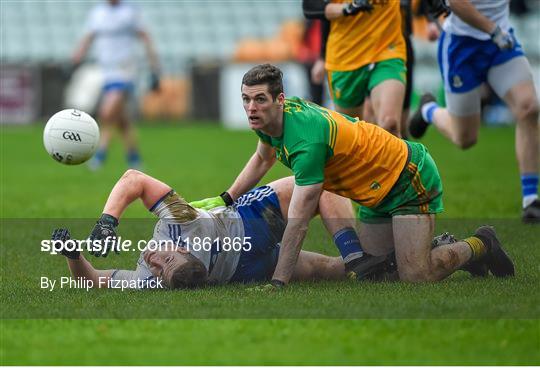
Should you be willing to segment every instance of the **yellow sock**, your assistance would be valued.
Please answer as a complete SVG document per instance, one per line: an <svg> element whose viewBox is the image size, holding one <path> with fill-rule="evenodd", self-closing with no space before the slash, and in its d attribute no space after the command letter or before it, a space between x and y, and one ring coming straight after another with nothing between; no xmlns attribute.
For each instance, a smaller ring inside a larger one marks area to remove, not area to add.
<svg viewBox="0 0 540 368"><path fill-rule="evenodd" d="M486 253L487 249L486 245L484 243L480 238L473 236L462 240L464 241L470 246L472 254L471 259L471 260L475 260L480 258Z"/></svg>

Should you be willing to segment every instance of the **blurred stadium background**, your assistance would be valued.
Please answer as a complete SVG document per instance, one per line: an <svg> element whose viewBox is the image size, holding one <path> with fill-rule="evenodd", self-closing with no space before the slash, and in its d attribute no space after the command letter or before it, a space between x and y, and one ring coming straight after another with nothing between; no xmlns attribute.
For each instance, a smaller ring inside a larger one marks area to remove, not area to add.
<svg viewBox="0 0 540 368"><path fill-rule="evenodd" d="M162 87L160 93L148 93L146 65L142 64L132 110L139 120L147 122L218 121L230 127L245 127L242 108L238 97L239 81L248 64L266 61L281 64L285 71L286 94L308 97L308 87L305 73L298 61L298 51L302 40L304 23L300 0L249 0L219 1L211 0L189 1L141 1L133 2L139 7L145 24L156 46L162 67ZM0 57L1 63L0 120L2 124L24 124L44 120L63 107L76 107L92 113L99 94L99 71L90 60L71 74L70 58L83 32L89 10L97 1L59 1L55 0L25 1L1 0L0 5ZM540 1L516 1L520 4L525 4L528 11L513 15L513 24L533 67L536 84L540 87ZM440 79L436 58L436 43L430 43L422 37L422 19L415 19L415 43L416 61L414 86L416 93L427 90L440 91ZM512 118L494 102L495 114L488 107L484 121L507 122Z"/></svg>

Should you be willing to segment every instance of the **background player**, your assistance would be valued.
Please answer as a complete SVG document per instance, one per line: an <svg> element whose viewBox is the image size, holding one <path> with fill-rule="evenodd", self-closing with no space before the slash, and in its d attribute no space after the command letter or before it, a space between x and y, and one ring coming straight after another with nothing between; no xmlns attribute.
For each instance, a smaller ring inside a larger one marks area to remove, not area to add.
<svg viewBox="0 0 540 368"><path fill-rule="evenodd" d="M373 109L377 123L382 127L397 136L401 136L401 110L405 94L406 72L406 47L401 31L400 1L371 2L367 0L356 0L349 2L338 0L329 2L321 0L303 0L304 15L308 18L326 19L330 21L330 29L326 43L325 60L331 94L337 111L351 116L362 117L364 99L369 95L372 99Z"/></svg>
<svg viewBox="0 0 540 368"><path fill-rule="evenodd" d="M152 72L151 76L151 88L156 91L159 87L159 63L151 40L144 28L136 8L119 0L108 0L107 3L96 5L89 15L86 33L72 58L75 65L80 64L88 52L91 45L95 43L98 62L103 71L105 82L97 119L101 125L101 139L99 148L94 157L90 162L90 168L95 169L101 167L106 158L108 148L113 132L113 126L117 125L120 130L125 146L128 165L133 168L139 167L141 163L135 132L127 110L128 95L134 90L134 81L137 71L137 60L136 39L143 41Z"/></svg>
<svg viewBox="0 0 540 368"><path fill-rule="evenodd" d="M464 149L471 147L476 143L481 121L481 84L487 82L499 97L503 99L510 108L517 120L516 131L516 153L522 185L523 222L540 223L540 203L538 197L539 141L538 123L539 107L530 66L519 43L515 37L509 22L509 0L484 1L476 0L449 0L452 13L444 23L444 31L439 41L439 63L444 82L447 108L441 108L435 102L435 98L429 94L422 96L420 107L410 121L410 134L416 138L422 137L431 123L456 145Z"/></svg>
<svg viewBox="0 0 540 368"><path fill-rule="evenodd" d="M437 40L440 34L438 26L436 17L429 12L434 10L425 0L417 1L413 10L413 0L400 0L400 7L402 19L402 31L406 47L406 85L401 120L401 137L407 140L409 135L408 131L409 111L413 90L415 55L413 45L413 12L415 16L425 16L428 20L426 27L426 33L429 41L433 41ZM366 121L377 121L374 114L370 98L366 97L363 110L363 119Z"/></svg>
<svg viewBox="0 0 540 368"><path fill-rule="evenodd" d="M294 181L292 177L281 179L253 190L238 199L234 207L220 207L207 211L193 208L167 185L156 179L135 170L128 170L115 185L106 203L103 214L93 230L90 239L104 239L109 236L115 236L115 229L122 214L129 204L140 198L144 205L159 218L152 239L179 242L178 237L185 248L141 252L135 271L119 270L96 270L79 252L65 253L73 277L82 277L92 280L95 286L107 287L105 282L99 283L99 277L109 278L113 280L150 281L160 276L169 288L182 288L199 286L208 283L246 282L267 280L273 274L279 251L279 243L285 227ZM330 257L315 253L302 251L293 274L293 280L341 279L345 277L344 265L340 257ZM320 199L320 207L331 207L338 218L353 218L353 213L349 200L326 192ZM211 251L192 246L196 239L222 240L221 247L226 239L242 239L243 245L251 244L251 251L217 251L217 242L213 242ZM69 235L65 231L57 230L52 239L67 240Z"/></svg>

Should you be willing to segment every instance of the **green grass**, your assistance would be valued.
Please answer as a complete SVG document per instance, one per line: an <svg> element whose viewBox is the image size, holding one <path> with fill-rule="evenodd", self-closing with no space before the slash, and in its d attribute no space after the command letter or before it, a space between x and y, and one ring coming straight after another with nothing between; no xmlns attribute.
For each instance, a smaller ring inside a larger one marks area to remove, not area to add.
<svg viewBox="0 0 540 368"><path fill-rule="evenodd" d="M412 285L395 283L374 284L325 282L296 284L277 295L251 295L243 286L231 285L186 292L130 292L65 290L45 291L39 289L39 276L58 277L68 275L63 258L39 253L39 241L52 227L67 223L82 237L101 211L110 189L125 168L120 146L116 144L103 171L89 172L84 166L68 167L60 165L47 156L42 146L41 126L2 128L1 137L1 289L2 307L0 358L2 364L297 364L315 365L320 364L540 364L539 291L539 228L519 224L520 190L513 144L513 130L509 128L482 129L479 145L463 153L434 132L429 132L425 142L440 168L445 190L445 211L438 226L438 231L448 230L464 237L477 226L486 222L493 223L517 265L517 277L507 280L475 280L460 272L439 284ZM171 185L187 199L196 199L219 193L231 183L255 148L256 138L253 133L225 131L215 125L197 126L146 126L140 130L145 171ZM122 225L125 233L146 233L154 219L138 202L127 211ZM330 254L337 253L319 224L314 222L304 248ZM99 268L133 267L137 253L91 260ZM268 181L289 174L284 167L277 165L263 181Z"/></svg>

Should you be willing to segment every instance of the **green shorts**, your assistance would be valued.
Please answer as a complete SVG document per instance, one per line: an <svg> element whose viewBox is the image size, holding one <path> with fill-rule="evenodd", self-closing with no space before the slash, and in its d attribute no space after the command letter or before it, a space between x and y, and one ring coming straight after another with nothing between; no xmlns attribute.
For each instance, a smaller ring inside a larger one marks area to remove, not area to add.
<svg viewBox="0 0 540 368"><path fill-rule="evenodd" d="M406 66L404 60L396 58L373 63L352 71L329 71L329 83L334 103L338 106L344 108L352 108L362 105L365 99L374 87L386 80L392 79L396 79L406 84Z"/></svg>
<svg viewBox="0 0 540 368"><path fill-rule="evenodd" d="M409 149L409 159L405 167L402 171L397 181L390 191L380 203L371 208L360 206L358 210L358 216L362 222L369 223L374 223L387 222L393 216L399 215L420 214L433 214L443 212L442 196L443 192L441 179L436 164L424 145L412 142L407 142Z"/></svg>

